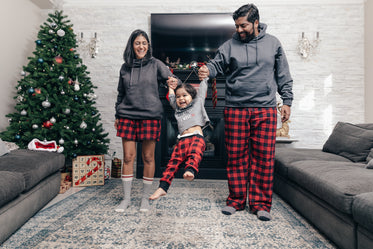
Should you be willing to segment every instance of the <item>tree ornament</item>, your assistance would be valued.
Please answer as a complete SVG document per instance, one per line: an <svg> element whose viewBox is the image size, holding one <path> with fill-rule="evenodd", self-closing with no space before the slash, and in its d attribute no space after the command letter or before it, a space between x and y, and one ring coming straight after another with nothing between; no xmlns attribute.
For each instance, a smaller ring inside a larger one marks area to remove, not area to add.
<svg viewBox="0 0 373 249"><path fill-rule="evenodd" d="M58 79L62 82L64 80L64 76L60 75Z"/></svg>
<svg viewBox="0 0 373 249"><path fill-rule="evenodd" d="M42 58L38 58L37 62L38 60L38 63L42 64L44 61Z"/></svg>
<svg viewBox="0 0 373 249"><path fill-rule="evenodd" d="M79 91L80 89L79 84L77 83L74 84L74 89L75 91Z"/></svg>
<svg viewBox="0 0 373 249"><path fill-rule="evenodd" d="M55 59L56 63L61 64L63 62L63 58L61 56L57 56L53 59Z"/></svg>
<svg viewBox="0 0 373 249"><path fill-rule="evenodd" d="M20 114L23 116L26 116L27 115L27 111L23 109Z"/></svg>
<svg viewBox="0 0 373 249"><path fill-rule="evenodd" d="M36 88L35 91L36 94L41 94L41 89L40 88Z"/></svg>
<svg viewBox="0 0 373 249"><path fill-rule="evenodd" d="M92 131L95 132L95 128L92 128Z"/></svg>
<svg viewBox="0 0 373 249"><path fill-rule="evenodd" d="M49 34L54 34L54 31L53 30L49 30Z"/></svg>
<svg viewBox="0 0 373 249"><path fill-rule="evenodd" d="M50 120L50 122L54 124L55 122L56 124L56 120L53 116Z"/></svg>
<svg viewBox="0 0 373 249"><path fill-rule="evenodd" d="M34 124L33 123L32 128L36 130L37 128L38 130L38 125L36 124Z"/></svg>
<svg viewBox="0 0 373 249"><path fill-rule="evenodd" d="M16 134L15 137L16 140L18 140L22 137L18 134Z"/></svg>
<svg viewBox="0 0 373 249"><path fill-rule="evenodd" d="M49 120L44 122L43 123L43 127L49 129L53 126L53 122L52 124Z"/></svg>
<svg viewBox="0 0 373 249"><path fill-rule="evenodd" d="M54 29L58 26L57 25L55 22L51 22L53 23L50 23L50 27Z"/></svg>
<svg viewBox="0 0 373 249"><path fill-rule="evenodd" d="M60 95L65 95L65 93L63 89L62 89L60 93L62 94Z"/></svg>
<svg viewBox="0 0 373 249"><path fill-rule="evenodd" d="M28 91L28 93L33 94L35 91L33 87L30 87Z"/></svg>
<svg viewBox="0 0 373 249"><path fill-rule="evenodd" d="M41 40L37 40L34 42L38 45L41 45L42 43L42 41Z"/></svg>
<svg viewBox="0 0 373 249"><path fill-rule="evenodd" d="M26 74L25 71L21 71L20 75L23 76L27 75Z"/></svg>
<svg viewBox="0 0 373 249"><path fill-rule="evenodd" d="M60 28L57 32L57 35L61 37L63 37L65 35L65 31L61 29Z"/></svg>
<svg viewBox="0 0 373 249"><path fill-rule="evenodd" d="M70 79L68 81L69 86L70 85L74 82Z"/></svg>
<svg viewBox="0 0 373 249"><path fill-rule="evenodd" d="M80 125L81 130L82 129L86 129L87 127L87 125L83 120L81 124Z"/></svg>
<svg viewBox="0 0 373 249"><path fill-rule="evenodd" d="M70 114L70 112L71 112L69 108L67 108L63 111L65 115L66 114Z"/></svg>
<svg viewBox="0 0 373 249"><path fill-rule="evenodd" d="M78 101L79 99L79 98L76 94L74 97L74 101Z"/></svg>
<svg viewBox="0 0 373 249"><path fill-rule="evenodd" d="M58 141L60 145L63 145L64 143L64 139L62 138Z"/></svg>
<svg viewBox="0 0 373 249"><path fill-rule="evenodd" d="M48 100L48 98L46 98L46 100L42 102L42 106L45 108L48 108L52 105L51 104Z"/></svg>
<svg viewBox="0 0 373 249"><path fill-rule="evenodd" d="M75 139L74 142L75 145L79 145L77 144L79 143L77 139Z"/></svg>

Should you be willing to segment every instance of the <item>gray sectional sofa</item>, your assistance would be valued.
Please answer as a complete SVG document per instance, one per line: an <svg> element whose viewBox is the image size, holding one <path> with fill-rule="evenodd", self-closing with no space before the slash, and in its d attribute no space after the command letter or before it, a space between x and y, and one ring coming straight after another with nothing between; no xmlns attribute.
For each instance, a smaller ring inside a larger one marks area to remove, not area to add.
<svg viewBox="0 0 373 249"><path fill-rule="evenodd" d="M29 219L59 193L61 180L60 171L63 167L65 162L65 158L63 154L59 154L54 152L34 151L20 149L0 154L0 245Z"/></svg>
<svg viewBox="0 0 373 249"><path fill-rule="evenodd" d="M372 166L373 142L373 124L361 124L355 125L347 123L338 122L322 149L280 148L276 148L274 186L274 191L286 201L340 248L373 248L373 170Z"/></svg>

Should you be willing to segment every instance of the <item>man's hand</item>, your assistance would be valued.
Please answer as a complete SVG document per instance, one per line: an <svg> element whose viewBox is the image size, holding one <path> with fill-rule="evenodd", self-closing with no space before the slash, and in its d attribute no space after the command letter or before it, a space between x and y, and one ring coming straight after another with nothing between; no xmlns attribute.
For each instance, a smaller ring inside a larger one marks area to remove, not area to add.
<svg viewBox="0 0 373 249"><path fill-rule="evenodd" d="M206 65L204 65L199 69L198 74L199 80L201 80L201 81L209 76L209 70Z"/></svg>
<svg viewBox="0 0 373 249"><path fill-rule="evenodd" d="M282 105L284 106L281 106L281 121L283 122L287 122L285 121L289 120L291 112L291 110L290 106L286 105Z"/></svg>

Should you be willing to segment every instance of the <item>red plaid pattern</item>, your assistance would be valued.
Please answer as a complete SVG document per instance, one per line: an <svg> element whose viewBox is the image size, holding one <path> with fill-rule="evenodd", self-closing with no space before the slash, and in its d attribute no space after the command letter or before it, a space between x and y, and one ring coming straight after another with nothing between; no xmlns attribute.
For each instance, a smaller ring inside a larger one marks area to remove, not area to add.
<svg viewBox="0 0 373 249"><path fill-rule="evenodd" d="M134 120L122 118L119 118L117 133L117 136L129 140L139 142L146 140L152 140L159 141L160 137L161 129L161 120Z"/></svg>
<svg viewBox="0 0 373 249"><path fill-rule="evenodd" d="M227 171L229 190L229 195L227 199L227 205L236 208L236 210L242 210L246 207L247 193L250 208L253 213L260 210L270 211L272 202L273 184L273 176L277 119L277 112L275 107L271 108L234 108L226 107L224 111L225 127L225 141L228 157Z"/></svg>
<svg viewBox="0 0 373 249"><path fill-rule="evenodd" d="M166 182L170 185L181 164L185 161L185 168L192 167L198 173L198 168L203 156L203 152L206 150L206 145L203 137L199 135L193 135L195 136L186 137L179 140L175 147L173 151L167 167L163 173L163 177L159 180Z"/></svg>

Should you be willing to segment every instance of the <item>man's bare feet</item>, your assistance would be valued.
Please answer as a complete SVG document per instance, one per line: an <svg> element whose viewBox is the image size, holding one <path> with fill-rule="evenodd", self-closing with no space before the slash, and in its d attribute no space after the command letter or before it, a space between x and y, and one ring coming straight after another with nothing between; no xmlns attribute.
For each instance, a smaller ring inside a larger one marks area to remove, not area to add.
<svg viewBox="0 0 373 249"><path fill-rule="evenodd" d="M192 172L188 171L187 171L183 174L183 178L186 180L191 181L194 179L194 174Z"/></svg>
<svg viewBox="0 0 373 249"><path fill-rule="evenodd" d="M167 193L162 188L158 188L149 198L151 200L155 200L162 196L165 196Z"/></svg>

